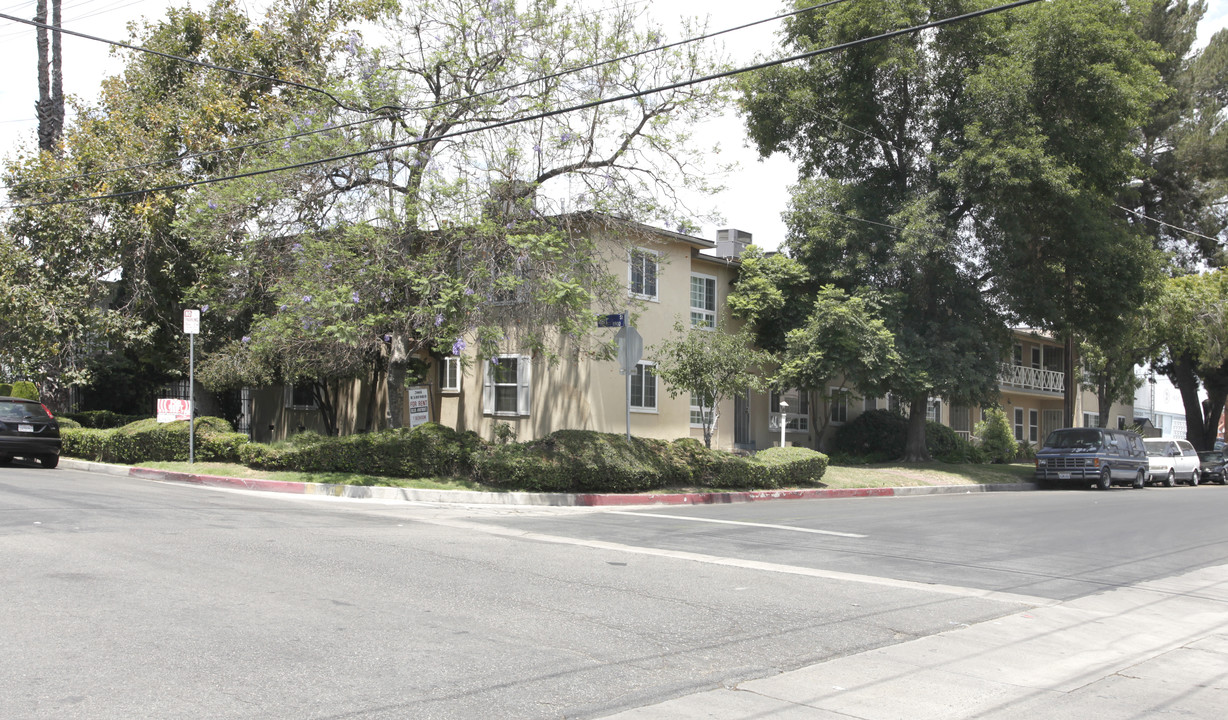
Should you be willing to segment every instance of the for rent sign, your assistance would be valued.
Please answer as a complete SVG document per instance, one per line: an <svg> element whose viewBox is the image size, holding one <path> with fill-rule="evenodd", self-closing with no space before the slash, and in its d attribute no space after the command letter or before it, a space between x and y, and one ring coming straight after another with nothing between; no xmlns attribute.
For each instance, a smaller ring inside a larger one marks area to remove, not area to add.
<svg viewBox="0 0 1228 720"><path fill-rule="evenodd" d="M190 404L188 400L161 398L157 400L157 422L162 423L172 422L182 420L190 420Z"/></svg>
<svg viewBox="0 0 1228 720"><path fill-rule="evenodd" d="M430 415L429 410L430 406L429 393L428 388L424 387L411 387L408 391L409 424L411 428L416 427L430 421Z"/></svg>

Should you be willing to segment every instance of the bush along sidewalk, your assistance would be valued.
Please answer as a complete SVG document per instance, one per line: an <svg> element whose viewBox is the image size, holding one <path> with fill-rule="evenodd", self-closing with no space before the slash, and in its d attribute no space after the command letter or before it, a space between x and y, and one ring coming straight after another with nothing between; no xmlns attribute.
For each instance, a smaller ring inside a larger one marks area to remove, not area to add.
<svg viewBox="0 0 1228 720"><path fill-rule="evenodd" d="M203 461L238 462L255 469L309 472L339 472L400 478L467 477L500 489L546 492L633 492L682 487L737 489L772 489L784 487L819 487L828 462L826 455L804 448L770 448L748 458L708 448L691 438L672 441L641 438L567 429L528 443L485 444L474 432L459 432L437 424L340 437L303 433L284 443L269 445L250 442L222 419L197 418L196 459ZM187 421L163 424L146 419L116 429L64 428L64 456L129 464L145 461L185 461L188 454Z"/></svg>

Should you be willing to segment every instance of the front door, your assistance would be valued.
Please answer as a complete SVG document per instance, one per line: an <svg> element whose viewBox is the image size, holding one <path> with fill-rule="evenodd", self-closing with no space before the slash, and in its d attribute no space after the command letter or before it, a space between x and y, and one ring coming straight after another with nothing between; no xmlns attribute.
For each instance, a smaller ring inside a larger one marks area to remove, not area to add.
<svg viewBox="0 0 1228 720"><path fill-rule="evenodd" d="M744 447L749 449L752 444L750 429L750 410L749 391L735 395L734 402L734 442L736 447Z"/></svg>

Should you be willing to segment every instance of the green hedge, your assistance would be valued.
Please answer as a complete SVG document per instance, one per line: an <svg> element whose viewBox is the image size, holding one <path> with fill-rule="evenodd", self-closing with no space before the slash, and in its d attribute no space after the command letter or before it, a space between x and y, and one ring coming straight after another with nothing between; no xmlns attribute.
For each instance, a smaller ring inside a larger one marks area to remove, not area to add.
<svg viewBox="0 0 1228 720"><path fill-rule="evenodd" d="M64 413L61 417L68 418L80 423L80 427L102 429L118 428L132 423L152 418L148 415L126 415L113 412L109 410L100 410L96 411L89 411L69 413Z"/></svg>
<svg viewBox="0 0 1228 720"><path fill-rule="evenodd" d="M12 384L0 382L0 396L12 397Z"/></svg>
<svg viewBox="0 0 1228 720"><path fill-rule="evenodd" d="M708 449L689 437L671 443L661 440L632 437L629 443L625 436L587 431L565 430L528 443L486 447L474 460L475 479L492 486L543 492L638 492L654 489L689 486L762 489L818 484L827 466L827 456L805 448L768 449L748 458Z"/></svg>
<svg viewBox="0 0 1228 720"><path fill-rule="evenodd" d="M37 401L41 398L36 385L32 382L26 381L15 381L6 393L0 393L12 397L17 397Z"/></svg>
<svg viewBox="0 0 1228 720"><path fill-rule="evenodd" d="M253 468L313 472L343 472L409 478L440 477L467 475L472 471L471 460L482 441L472 432L461 433L436 423L427 423L414 429L402 428L373 433L328 437L312 433L301 433L287 442L274 445L247 444L240 449L241 462Z"/></svg>
<svg viewBox="0 0 1228 720"><path fill-rule="evenodd" d="M145 461L186 461L189 456L189 434L187 421L168 423L158 423L153 419L147 419L112 429L76 428L61 428L62 455L98 461L129 464ZM201 461L240 462L240 449L249 442L246 435L234 432L229 423L222 419L213 417L196 418L195 458Z"/></svg>
<svg viewBox="0 0 1228 720"><path fill-rule="evenodd" d="M874 462L890 462L903 457L906 443L908 420L897 413L886 410L866 411L853 420L837 428L833 438L832 449L840 457L858 458ZM927 420L926 427L926 449L932 457L948 462L985 462L985 455L947 426Z"/></svg>

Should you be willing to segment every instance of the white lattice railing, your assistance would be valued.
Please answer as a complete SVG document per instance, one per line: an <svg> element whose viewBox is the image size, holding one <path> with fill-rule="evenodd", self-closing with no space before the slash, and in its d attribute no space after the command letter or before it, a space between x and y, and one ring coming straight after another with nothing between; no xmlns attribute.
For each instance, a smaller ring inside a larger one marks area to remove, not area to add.
<svg viewBox="0 0 1228 720"><path fill-rule="evenodd" d="M956 434L960 437L966 441L971 441L972 436L970 431L964 430L955 430Z"/></svg>
<svg viewBox="0 0 1228 720"><path fill-rule="evenodd" d="M1055 371L1002 363L999 378L1001 384L1019 389L1044 392L1062 393L1064 389L1064 373Z"/></svg>

